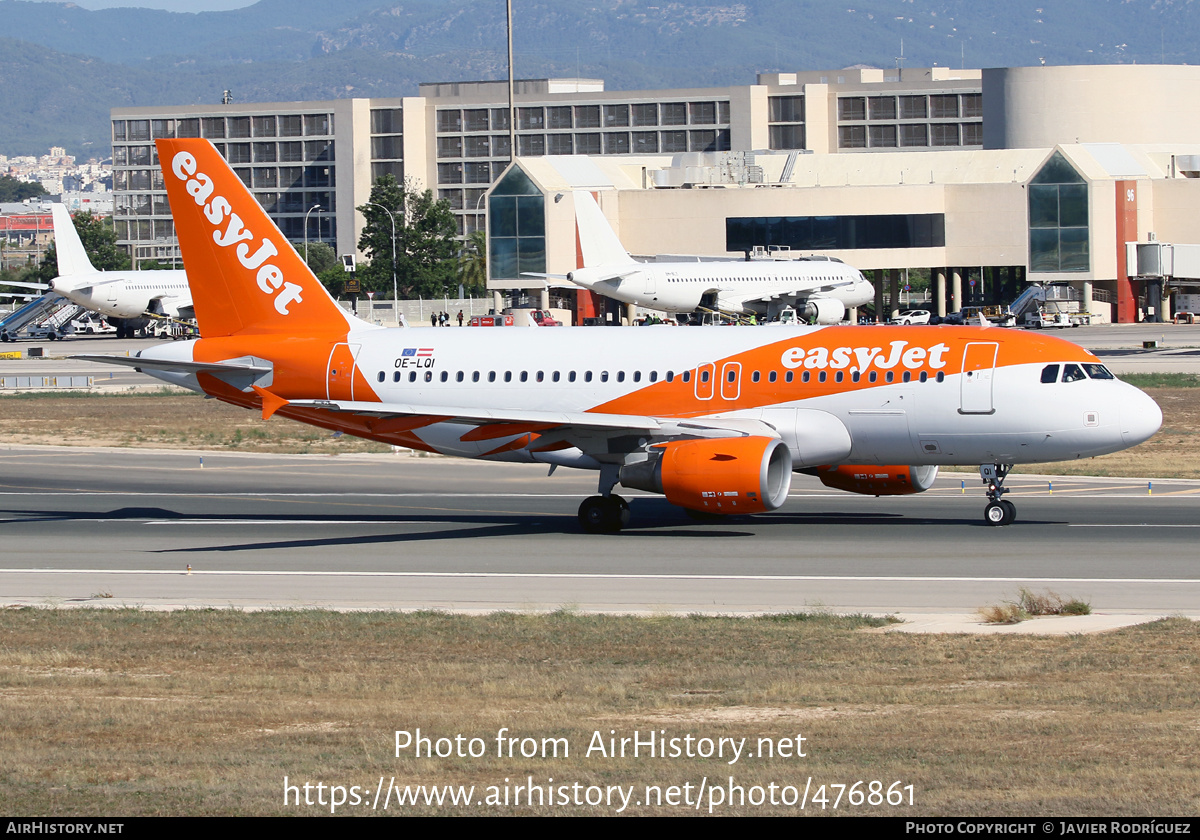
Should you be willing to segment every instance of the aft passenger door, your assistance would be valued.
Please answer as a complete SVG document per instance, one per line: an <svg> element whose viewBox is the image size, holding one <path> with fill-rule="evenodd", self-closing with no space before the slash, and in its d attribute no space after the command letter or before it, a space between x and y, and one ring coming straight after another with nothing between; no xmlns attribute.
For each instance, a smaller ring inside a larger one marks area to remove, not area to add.
<svg viewBox="0 0 1200 840"><path fill-rule="evenodd" d="M994 412L993 393L993 384L995 361L999 344L992 342L969 342L964 350L960 388L960 414L990 414Z"/></svg>
<svg viewBox="0 0 1200 840"><path fill-rule="evenodd" d="M327 371L327 399L334 400L354 400L354 378L356 358L362 345L354 344L340 343L335 345L330 354Z"/></svg>

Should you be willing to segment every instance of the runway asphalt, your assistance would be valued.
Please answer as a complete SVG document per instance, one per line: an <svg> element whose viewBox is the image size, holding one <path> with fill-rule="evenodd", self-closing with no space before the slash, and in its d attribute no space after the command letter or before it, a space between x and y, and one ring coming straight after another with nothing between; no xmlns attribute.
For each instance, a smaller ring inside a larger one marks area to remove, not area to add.
<svg viewBox="0 0 1200 840"><path fill-rule="evenodd" d="M941 629L972 629L976 607L1015 599L1021 586L1089 601L1097 613L1090 626L1105 626L1172 614L1200 616L1200 580L1195 561L1200 525L1200 482L1013 476L1009 481L1019 520L1005 529L983 524L983 489L977 475L944 475L932 491L911 497L873 498L830 491L809 477L797 476L790 502L772 514L697 524L659 498L630 495L635 520L617 536L585 536L574 519L579 500L594 491L594 475L561 470L548 479L544 468L403 455L279 456L44 447L0 448L0 603L267 608L321 606L345 609L549 610L563 608L605 612L741 614L819 609L904 614Z"/></svg>
<svg viewBox="0 0 1200 840"><path fill-rule="evenodd" d="M943 476L933 490L920 496L877 499L829 491L811 479L797 475L791 501L774 514L699 524L656 497L635 498L633 526L619 536L586 536L574 522L579 500L595 491L594 476L562 470L547 480L544 468L412 456L269 456L41 447L0 448L0 604L91 604L96 605L381 608L466 610L577 608L590 611L739 613L815 609L906 614L914 627L977 630L976 607L1014 599L1022 586L1090 600L1097 613L1084 626L1108 626L1165 614L1200 615L1200 577L1194 561L1200 530L1200 483L1018 477L1009 480L1020 521L1002 530L982 524L983 490L977 475ZM1200 372L1200 327L1140 324L1087 327L1055 332L1098 353L1117 374L1133 371ZM78 353L134 353L157 342L103 337L39 344L49 358L0 361L0 375L92 375L98 388L121 390L159 384L135 372L65 359ZM0 350L28 350L27 341Z"/></svg>

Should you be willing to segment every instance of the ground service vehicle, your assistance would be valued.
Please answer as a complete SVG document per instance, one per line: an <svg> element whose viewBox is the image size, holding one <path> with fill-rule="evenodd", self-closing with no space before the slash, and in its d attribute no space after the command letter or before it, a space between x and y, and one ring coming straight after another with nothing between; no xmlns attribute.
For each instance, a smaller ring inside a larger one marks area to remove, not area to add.
<svg viewBox="0 0 1200 840"><path fill-rule="evenodd" d="M664 495L670 503L705 514L753 514L777 509L787 500L793 471L811 472L829 487L873 495L915 494L931 487L940 464L978 463L989 488L985 519L996 526L1014 521L1015 507L1005 498L1004 478L1013 463L1079 459L1127 448L1149 438L1161 424L1161 410L1147 395L1117 379L1088 351L1051 336L983 327L730 327L677 330L390 330L360 321L338 307L209 142L200 138L156 141L203 338L148 348L133 358L82 356L123 365L248 409L392 444L463 457L589 469L598 472L598 494L582 501L578 518L589 532L617 531L629 521L629 505L612 492L617 484Z"/></svg>

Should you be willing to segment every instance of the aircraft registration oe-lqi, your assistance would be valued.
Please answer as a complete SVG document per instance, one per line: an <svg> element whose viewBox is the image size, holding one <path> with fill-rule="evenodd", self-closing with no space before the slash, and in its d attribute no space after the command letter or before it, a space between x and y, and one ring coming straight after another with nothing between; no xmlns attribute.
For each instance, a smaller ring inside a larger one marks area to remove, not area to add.
<svg viewBox="0 0 1200 840"><path fill-rule="evenodd" d="M581 503L578 519L589 532L615 532L629 522L629 505L612 491L617 484L664 495L671 503L702 514L757 514L785 504L794 471L813 473L829 487L876 496L921 492L932 486L939 464L977 463L988 486L985 521L998 526L1014 521L1015 509L1005 496L1004 478L1013 463L1078 459L1125 449L1149 438L1161 425L1161 410L1146 394L1114 378L1093 354L1060 339L991 327L703 327L688 329L385 329L359 321L339 308L207 140L158 140L159 153L203 338L144 349L136 358L80 357L130 365L148 374L249 409L383 442L462 457L598 470L599 492Z"/></svg>

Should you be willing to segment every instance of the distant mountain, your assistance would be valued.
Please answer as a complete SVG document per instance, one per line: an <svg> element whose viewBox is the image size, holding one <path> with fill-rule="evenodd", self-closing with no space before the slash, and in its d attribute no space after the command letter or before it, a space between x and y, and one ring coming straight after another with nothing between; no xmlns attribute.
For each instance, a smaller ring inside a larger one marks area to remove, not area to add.
<svg viewBox="0 0 1200 840"><path fill-rule="evenodd" d="M108 109L113 106L216 103L226 87L241 101L414 95L419 82L498 78L505 75L504 6L499 0L338 0L266 0L237 11L190 14L126 8L90 11L71 4L0 1L0 72L6 83L0 89L0 153L42 153L52 143L84 155L108 148ZM609 90L751 84L756 72L831 69L858 64L894 67L902 54L905 66L1017 66L1038 64L1199 63L1197 7L1189 0L1020 0L986 5L973 0L854 0L841 6L815 0L745 0L725 3L678 0L522 0L515 4L515 64L518 77L581 76L604 78Z"/></svg>

